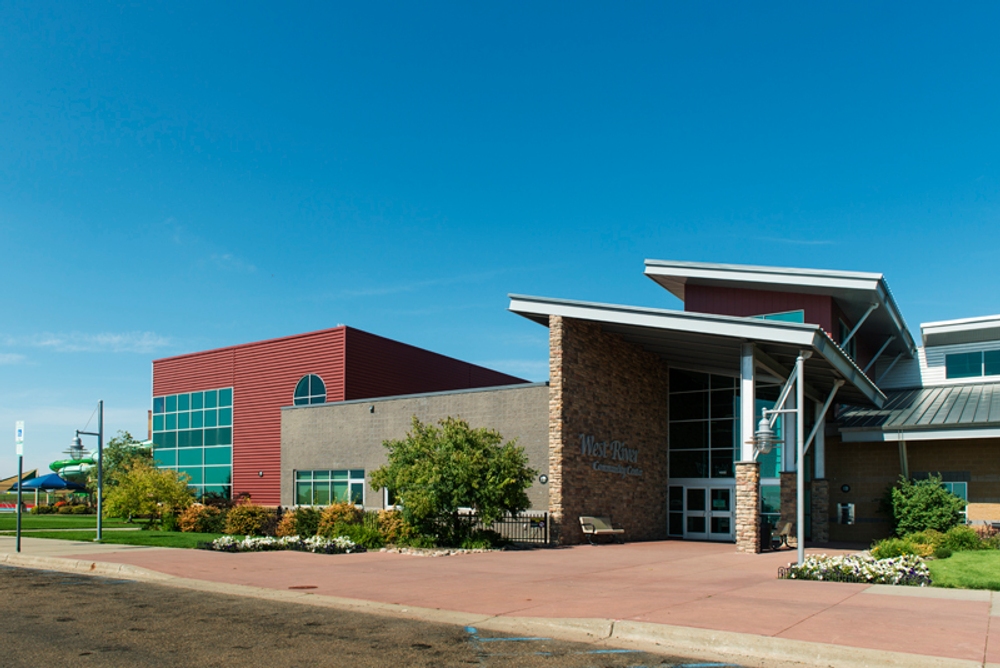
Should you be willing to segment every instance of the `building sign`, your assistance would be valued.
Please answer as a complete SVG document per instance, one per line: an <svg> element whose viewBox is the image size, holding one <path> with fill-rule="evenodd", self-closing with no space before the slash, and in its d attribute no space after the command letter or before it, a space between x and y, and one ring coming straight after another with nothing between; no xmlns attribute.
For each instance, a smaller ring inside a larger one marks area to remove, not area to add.
<svg viewBox="0 0 1000 668"><path fill-rule="evenodd" d="M626 442L617 440L597 442L593 435L580 434L581 451L584 456L595 458L591 468L598 471L624 476L641 476L643 472L641 468L632 465L638 463L638 448L629 448Z"/></svg>

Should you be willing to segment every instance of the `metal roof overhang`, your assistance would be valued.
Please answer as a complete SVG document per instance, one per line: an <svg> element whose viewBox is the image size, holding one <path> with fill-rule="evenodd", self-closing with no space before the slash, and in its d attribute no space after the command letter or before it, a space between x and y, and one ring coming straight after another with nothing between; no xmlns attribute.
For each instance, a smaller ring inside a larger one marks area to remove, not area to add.
<svg viewBox="0 0 1000 668"><path fill-rule="evenodd" d="M1000 339L1000 315L926 323L921 324L922 339L925 346L935 346L994 341Z"/></svg>
<svg viewBox="0 0 1000 668"><path fill-rule="evenodd" d="M886 350L888 354L902 354L912 358L916 352L916 346L882 274L872 273L725 264L670 261L646 259L644 274L683 301L686 284L811 294L829 296L837 300L847 316L856 322L862 317L872 302L880 306L870 314L864 329L865 333L886 339L891 336L896 337Z"/></svg>
<svg viewBox="0 0 1000 668"><path fill-rule="evenodd" d="M510 311L546 326L552 315L598 323L602 328L659 356L671 366L728 373L739 372L743 343L754 343L759 351L790 373L800 350L812 351L813 355L805 361L806 384L825 395L837 379L846 381L837 396L838 402L864 406L883 406L885 395L830 338L819 326L687 312L516 295L510 295Z"/></svg>

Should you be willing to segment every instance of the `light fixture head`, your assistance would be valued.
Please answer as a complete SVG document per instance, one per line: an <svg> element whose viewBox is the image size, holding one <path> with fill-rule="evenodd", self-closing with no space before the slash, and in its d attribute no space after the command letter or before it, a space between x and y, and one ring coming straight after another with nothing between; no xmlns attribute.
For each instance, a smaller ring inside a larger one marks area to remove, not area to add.
<svg viewBox="0 0 1000 668"><path fill-rule="evenodd" d="M768 454L776 443L777 438L770 424L770 421L766 416L761 418L758 424L758 428L754 435L755 446L759 453L764 454Z"/></svg>

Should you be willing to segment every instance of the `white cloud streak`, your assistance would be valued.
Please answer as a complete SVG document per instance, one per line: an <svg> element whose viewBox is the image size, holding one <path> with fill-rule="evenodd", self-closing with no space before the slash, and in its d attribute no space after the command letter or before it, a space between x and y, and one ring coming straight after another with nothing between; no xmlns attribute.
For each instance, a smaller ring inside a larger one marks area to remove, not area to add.
<svg viewBox="0 0 1000 668"><path fill-rule="evenodd" d="M17 354L11 353L0 353L0 365L10 365L17 364L22 362L26 359L24 355Z"/></svg>
<svg viewBox="0 0 1000 668"><path fill-rule="evenodd" d="M25 347L38 348L59 352L99 352L130 353L149 353L170 345L170 339L148 331L134 331L132 332L107 332L92 334L79 332L61 333L42 333L20 337L7 337L5 343L9 347Z"/></svg>

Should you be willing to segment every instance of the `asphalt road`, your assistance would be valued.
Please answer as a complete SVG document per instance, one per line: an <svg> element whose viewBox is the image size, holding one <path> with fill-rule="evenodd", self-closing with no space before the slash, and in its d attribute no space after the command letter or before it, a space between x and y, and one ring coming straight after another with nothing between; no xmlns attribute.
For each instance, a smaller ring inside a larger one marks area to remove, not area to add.
<svg viewBox="0 0 1000 668"><path fill-rule="evenodd" d="M0 627L0 666L7 668L68 665L80 667L121 667L236 666L278 668L330 666L372 667L453 666L583 668L713 666L730 665L541 638L515 637L480 630L236 596L207 593L131 581L0 566L0 585L4 610Z"/></svg>

